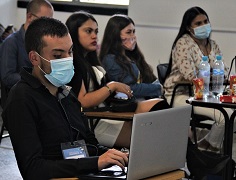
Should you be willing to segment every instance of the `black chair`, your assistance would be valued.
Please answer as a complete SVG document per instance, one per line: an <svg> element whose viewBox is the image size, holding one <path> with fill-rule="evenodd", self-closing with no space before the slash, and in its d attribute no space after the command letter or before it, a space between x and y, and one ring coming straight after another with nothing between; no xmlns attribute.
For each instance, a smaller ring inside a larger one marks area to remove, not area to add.
<svg viewBox="0 0 236 180"><path fill-rule="evenodd" d="M180 87L187 87L189 92L189 97L191 97L193 93L192 90L192 83L186 82L180 82L182 83L178 83L174 88L170 103L170 106L173 107L173 105L177 89ZM167 72L168 66L169 64L167 63L163 63L165 64L161 64L157 65L157 70L158 78L161 84L164 86L165 77Z"/></svg>
<svg viewBox="0 0 236 180"><path fill-rule="evenodd" d="M9 87L8 89L1 81L1 105L2 109L4 108L6 101L9 91ZM6 129L5 124L4 126L4 122L3 122L1 127L0 134L0 143L1 145L2 138L9 137L9 134L8 133L4 134L4 132Z"/></svg>
<svg viewBox="0 0 236 180"><path fill-rule="evenodd" d="M207 120L212 120L212 118L202 115L196 114L195 115L194 110L192 107L192 113L191 118L192 118L190 122L190 126L192 127L194 138L195 144L197 144L197 138L196 131L196 127L203 128L211 129L211 124L207 124L203 122ZM180 87L184 87L188 88L189 93L189 97L193 96L193 84L189 82L180 82L182 83L178 83L174 88L170 103L170 106L173 107L174 102L176 93L178 88ZM165 78L169 64L168 63L164 63L162 64L158 64L157 67L157 72L159 80L162 85L164 85Z"/></svg>
<svg viewBox="0 0 236 180"><path fill-rule="evenodd" d="M162 85L164 85L164 82L167 71L169 64L168 63L165 63L157 65L157 72L159 80Z"/></svg>

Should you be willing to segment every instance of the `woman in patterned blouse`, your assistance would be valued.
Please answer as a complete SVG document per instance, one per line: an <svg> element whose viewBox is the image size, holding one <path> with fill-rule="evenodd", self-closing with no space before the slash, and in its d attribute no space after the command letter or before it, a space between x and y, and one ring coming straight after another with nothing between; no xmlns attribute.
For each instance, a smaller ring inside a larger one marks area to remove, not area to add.
<svg viewBox="0 0 236 180"><path fill-rule="evenodd" d="M171 97L174 88L177 83L185 81L191 82L198 72L198 66L201 62L202 56L208 56L209 61L211 68L215 59L216 55L222 54L218 45L214 40L210 39L211 27L208 15L204 10L199 7L192 7L186 11L183 17L181 26L178 34L173 44L171 53L169 61L169 67L167 71L166 79L164 85L166 99L170 102ZM221 146L223 138L224 130L224 122L223 115L217 110L198 107L193 110L197 114L201 114L210 117L216 121L212 127L211 131L202 139L199 142L199 146L205 149L214 150L219 150ZM174 106L186 105L185 100L189 97L186 89L180 89L179 87L177 94L179 94L175 98ZM231 109L225 109L230 114L232 113ZM227 74L228 69L225 65L225 73Z"/></svg>

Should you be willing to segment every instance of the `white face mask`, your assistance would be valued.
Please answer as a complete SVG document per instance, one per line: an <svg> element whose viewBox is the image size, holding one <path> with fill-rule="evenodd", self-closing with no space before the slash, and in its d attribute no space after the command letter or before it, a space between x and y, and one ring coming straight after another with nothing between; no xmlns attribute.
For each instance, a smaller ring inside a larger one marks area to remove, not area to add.
<svg viewBox="0 0 236 180"><path fill-rule="evenodd" d="M41 56L36 52L42 59L48 62L50 62L51 66L51 73L49 74L47 74L38 66L40 69L45 75L44 75L48 80L50 82L55 86L58 87L62 86L70 82L74 75L73 57L69 57L65 58L50 60L50 61L46 59Z"/></svg>

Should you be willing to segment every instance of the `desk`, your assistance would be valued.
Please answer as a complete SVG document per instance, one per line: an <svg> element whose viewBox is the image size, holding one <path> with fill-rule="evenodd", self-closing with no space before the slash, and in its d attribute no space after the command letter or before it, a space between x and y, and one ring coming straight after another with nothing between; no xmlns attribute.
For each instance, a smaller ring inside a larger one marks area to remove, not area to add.
<svg viewBox="0 0 236 180"><path fill-rule="evenodd" d="M177 180L181 179L185 177L184 171L178 170L177 171L173 171L168 173L166 173L156 176L148 178L145 178L145 180Z"/></svg>
<svg viewBox="0 0 236 180"><path fill-rule="evenodd" d="M215 97L211 97L205 98L201 100L195 100L193 97L186 100L187 103L192 105L193 106L205 107L210 108L217 109L223 113L225 120L225 125L224 144L224 153L225 155L229 155L231 161L232 157L232 150L233 136L233 132L234 120L236 116L236 112L235 110L229 118L229 116L225 110L224 108L229 108L236 109L236 104L230 103L223 103L219 101L219 98ZM224 177L225 180L230 180L233 166L232 168L232 163L228 163L227 167L225 168L226 170Z"/></svg>
<svg viewBox="0 0 236 180"><path fill-rule="evenodd" d="M99 112L92 111L90 112L84 112L87 117L88 117L90 124L91 129L93 132L98 123L100 119L107 119L123 121L131 121L133 120L134 112L109 112L111 111ZM96 120L95 122L94 124L94 120Z"/></svg>
<svg viewBox="0 0 236 180"><path fill-rule="evenodd" d="M185 177L184 172L185 171L177 170L175 171L174 171L166 173L156 176L148 178L145 178L145 180L178 180ZM77 178L58 178L56 179L50 179L53 180L80 180Z"/></svg>

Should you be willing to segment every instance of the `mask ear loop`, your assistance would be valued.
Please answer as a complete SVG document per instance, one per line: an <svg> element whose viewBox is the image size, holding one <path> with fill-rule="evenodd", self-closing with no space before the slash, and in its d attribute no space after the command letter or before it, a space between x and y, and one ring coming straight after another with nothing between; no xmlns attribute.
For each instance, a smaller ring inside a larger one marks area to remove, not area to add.
<svg viewBox="0 0 236 180"><path fill-rule="evenodd" d="M193 31L193 32L189 29L190 34L194 37L195 37L195 32L193 28L192 27Z"/></svg>
<svg viewBox="0 0 236 180"><path fill-rule="evenodd" d="M188 27L187 26L187 31L188 31L190 35L194 36L194 35L191 30L192 29L194 28Z"/></svg>
<svg viewBox="0 0 236 180"><path fill-rule="evenodd" d="M35 51L36 54L41 58L46 61L50 63L51 62L40 55L39 54L39 53ZM42 69L38 64L38 68L46 75L47 73L46 72L42 70Z"/></svg>
<svg viewBox="0 0 236 180"><path fill-rule="evenodd" d="M46 72L42 70L42 69L38 64L38 68L46 75L47 73Z"/></svg>
<svg viewBox="0 0 236 180"><path fill-rule="evenodd" d="M35 52L39 57L48 62L50 62L50 61L46 59L40 55L39 56L38 52L35 51Z"/></svg>

